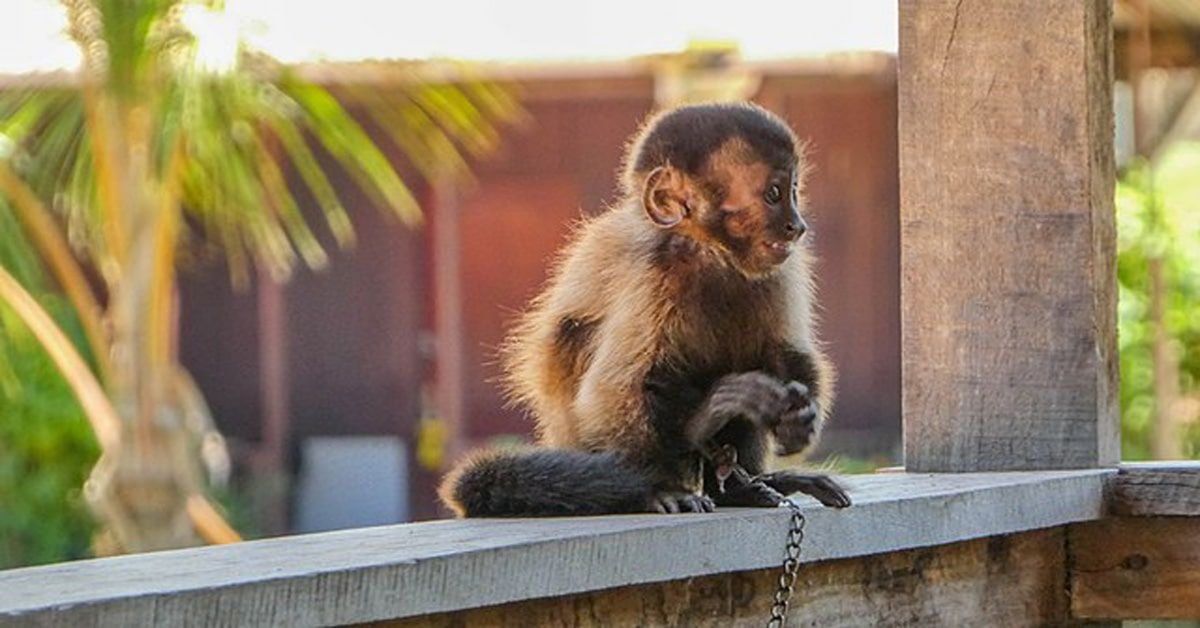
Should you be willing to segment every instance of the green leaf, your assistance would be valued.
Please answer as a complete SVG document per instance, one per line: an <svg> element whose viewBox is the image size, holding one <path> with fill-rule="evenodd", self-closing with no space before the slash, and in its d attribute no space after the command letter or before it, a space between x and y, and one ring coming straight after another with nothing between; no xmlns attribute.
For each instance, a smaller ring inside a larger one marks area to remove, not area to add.
<svg viewBox="0 0 1200 628"><path fill-rule="evenodd" d="M267 123L281 143L284 153L295 167L322 210L327 224L338 245L346 246L354 243L354 233L350 218L324 172L304 138L302 133L291 120L281 117L268 117Z"/></svg>
<svg viewBox="0 0 1200 628"><path fill-rule="evenodd" d="M391 209L405 223L414 224L420 221L419 208L414 197L378 147L330 93L321 87L301 83L286 77L280 87L304 109L311 121L309 128L329 153L347 168L361 188L377 202Z"/></svg>

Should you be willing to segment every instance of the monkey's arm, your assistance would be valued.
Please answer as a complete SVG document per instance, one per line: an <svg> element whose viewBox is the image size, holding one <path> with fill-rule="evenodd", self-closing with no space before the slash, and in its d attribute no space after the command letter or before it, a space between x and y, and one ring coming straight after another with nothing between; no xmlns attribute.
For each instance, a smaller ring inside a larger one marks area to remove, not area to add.
<svg viewBox="0 0 1200 628"><path fill-rule="evenodd" d="M726 375L715 383L698 409L690 418L685 428L686 441L698 452L734 419L744 419L760 430L772 432L776 437L781 455L796 453L804 449L814 441L823 421L828 404L822 402L822 397L829 398L827 378L822 374L822 357L788 348L772 374L756 371Z"/></svg>
<svg viewBox="0 0 1200 628"><path fill-rule="evenodd" d="M772 432L776 437L781 455L797 453L808 447L816 438L831 402L832 372L821 353L785 347L771 374L759 371L729 374L717 380L705 394L677 385L673 387L679 398L675 404L697 409L688 413L684 430L685 441L694 451L703 451L706 445L734 419L744 419L760 430ZM745 460L757 467L758 461Z"/></svg>
<svg viewBox="0 0 1200 628"><path fill-rule="evenodd" d="M711 440L734 419L746 419L757 429L768 430L775 428L784 412L802 391L798 387L782 384L776 377L758 371L727 375L717 380L697 410L686 423L684 432L688 445L696 451L704 451Z"/></svg>
<svg viewBox="0 0 1200 628"><path fill-rule="evenodd" d="M708 463L705 473L706 489L720 506L774 506L781 503L784 495L800 492L813 496L827 506L844 507L850 505L850 499L837 483L825 475L785 471L762 474L766 431L788 434L802 449L815 436L817 411L805 385L794 380L784 384L776 377L760 372L727 375L716 382L683 429L689 446L703 453Z"/></svg>
<svg viewBox="0 0 1200 628"><path fill-rule="evenodd" d="M777 424L771 428L777 443L777 455L791 455L805 450L815 442L832 406L834 370L822 353L815 349L800 349L793 346L785 346L782 351L777 375L782 381L789 382L790 395L787 408L781 415Z"/></svg>

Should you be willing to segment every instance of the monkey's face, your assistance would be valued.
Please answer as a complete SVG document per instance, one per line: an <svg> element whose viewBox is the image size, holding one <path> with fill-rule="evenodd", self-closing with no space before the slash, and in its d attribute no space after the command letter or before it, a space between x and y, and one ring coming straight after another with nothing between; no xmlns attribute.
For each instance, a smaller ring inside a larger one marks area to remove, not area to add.
<svg viewBox="0 0 1200 628"><path fill-rule="evenodd" d="M807 227L800 214L799 172L796 163L768 164L754 157L744 147L735 147L728 151L718 151L709 161L705 178L709 182L712 207L702 218L706 223L705 230L725 253L729 262L748 277L764 276L788 258Z"/></svg>
<svg viewBox="0 0 1200 628"><path fill-rule="evenodd" d="M768 164L761 160L740 141L734 139L710 156L698 178L669 167L658 168L647 178L643 203L649 216L658 226L686 236L750 279L768 276L790 256L807 227L800 214L800 166L796 159L780 164Z"/></svg>

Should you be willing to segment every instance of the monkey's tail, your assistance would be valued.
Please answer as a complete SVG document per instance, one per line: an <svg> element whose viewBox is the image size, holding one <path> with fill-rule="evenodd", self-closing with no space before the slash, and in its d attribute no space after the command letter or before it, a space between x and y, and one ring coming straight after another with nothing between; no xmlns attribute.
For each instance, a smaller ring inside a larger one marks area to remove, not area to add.
<svg viewBox="0 0 1200 628"><path fill-rule="evenodd" d="M442 500L461 517L523 517L592 515L648 512L653 490L650 477L614 453L592 453L570 450L530 448L511 450L486 450L473 454L446 477L439 490Z"/></svg>

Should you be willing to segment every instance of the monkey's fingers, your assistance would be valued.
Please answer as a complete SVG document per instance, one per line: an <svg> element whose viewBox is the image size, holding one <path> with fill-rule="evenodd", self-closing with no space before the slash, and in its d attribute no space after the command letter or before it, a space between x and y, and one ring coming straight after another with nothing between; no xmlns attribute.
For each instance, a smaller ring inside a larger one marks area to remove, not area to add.
<svg viewBox="0 0 1200 628"><path fill-rule="evenodd" d="M701 512L710 513L715 511L716 507L714 501L706 495L692 496L692 502L693 506L691 510L693 512Z"/></svg>
<svg viewBox="0 0 1200 628"><path fill-rule="evenodd" d="M690 493L667 491L663 491L654 495L651 500L650 507L651 511L663 514L674 514L692 512L696 513L711 512L715 511L715 503L705 495L697 495Z"/></svg>
<svg viewBox="0 0 1200 628"><path fill-rule="evenodd" d="M777 442L777 454L783 456L795 454L807 449L814 441L817 435L819 426L819 405L814 401L805 406L787 411L783 415L778 425L772 430Z"/></svg>
<svg viewBox="0 0 1200 628"><path fill-rule="evenodd" d="M827 475L819 474L806 474L789 471L782 471L760 476L762 481L783 494L801 493L814 497L827 507L844 508L851 505L851 499L844 489L835 481Z"/></svg>
<svg viewBox="0 0 1200 628"><path fill-rule="evenodd" d="M789 408L799 408L811 404L810 395L810 391L808 387L800 382L793 380L787 383L785 387L787 392L787 400Z"/></svg>

